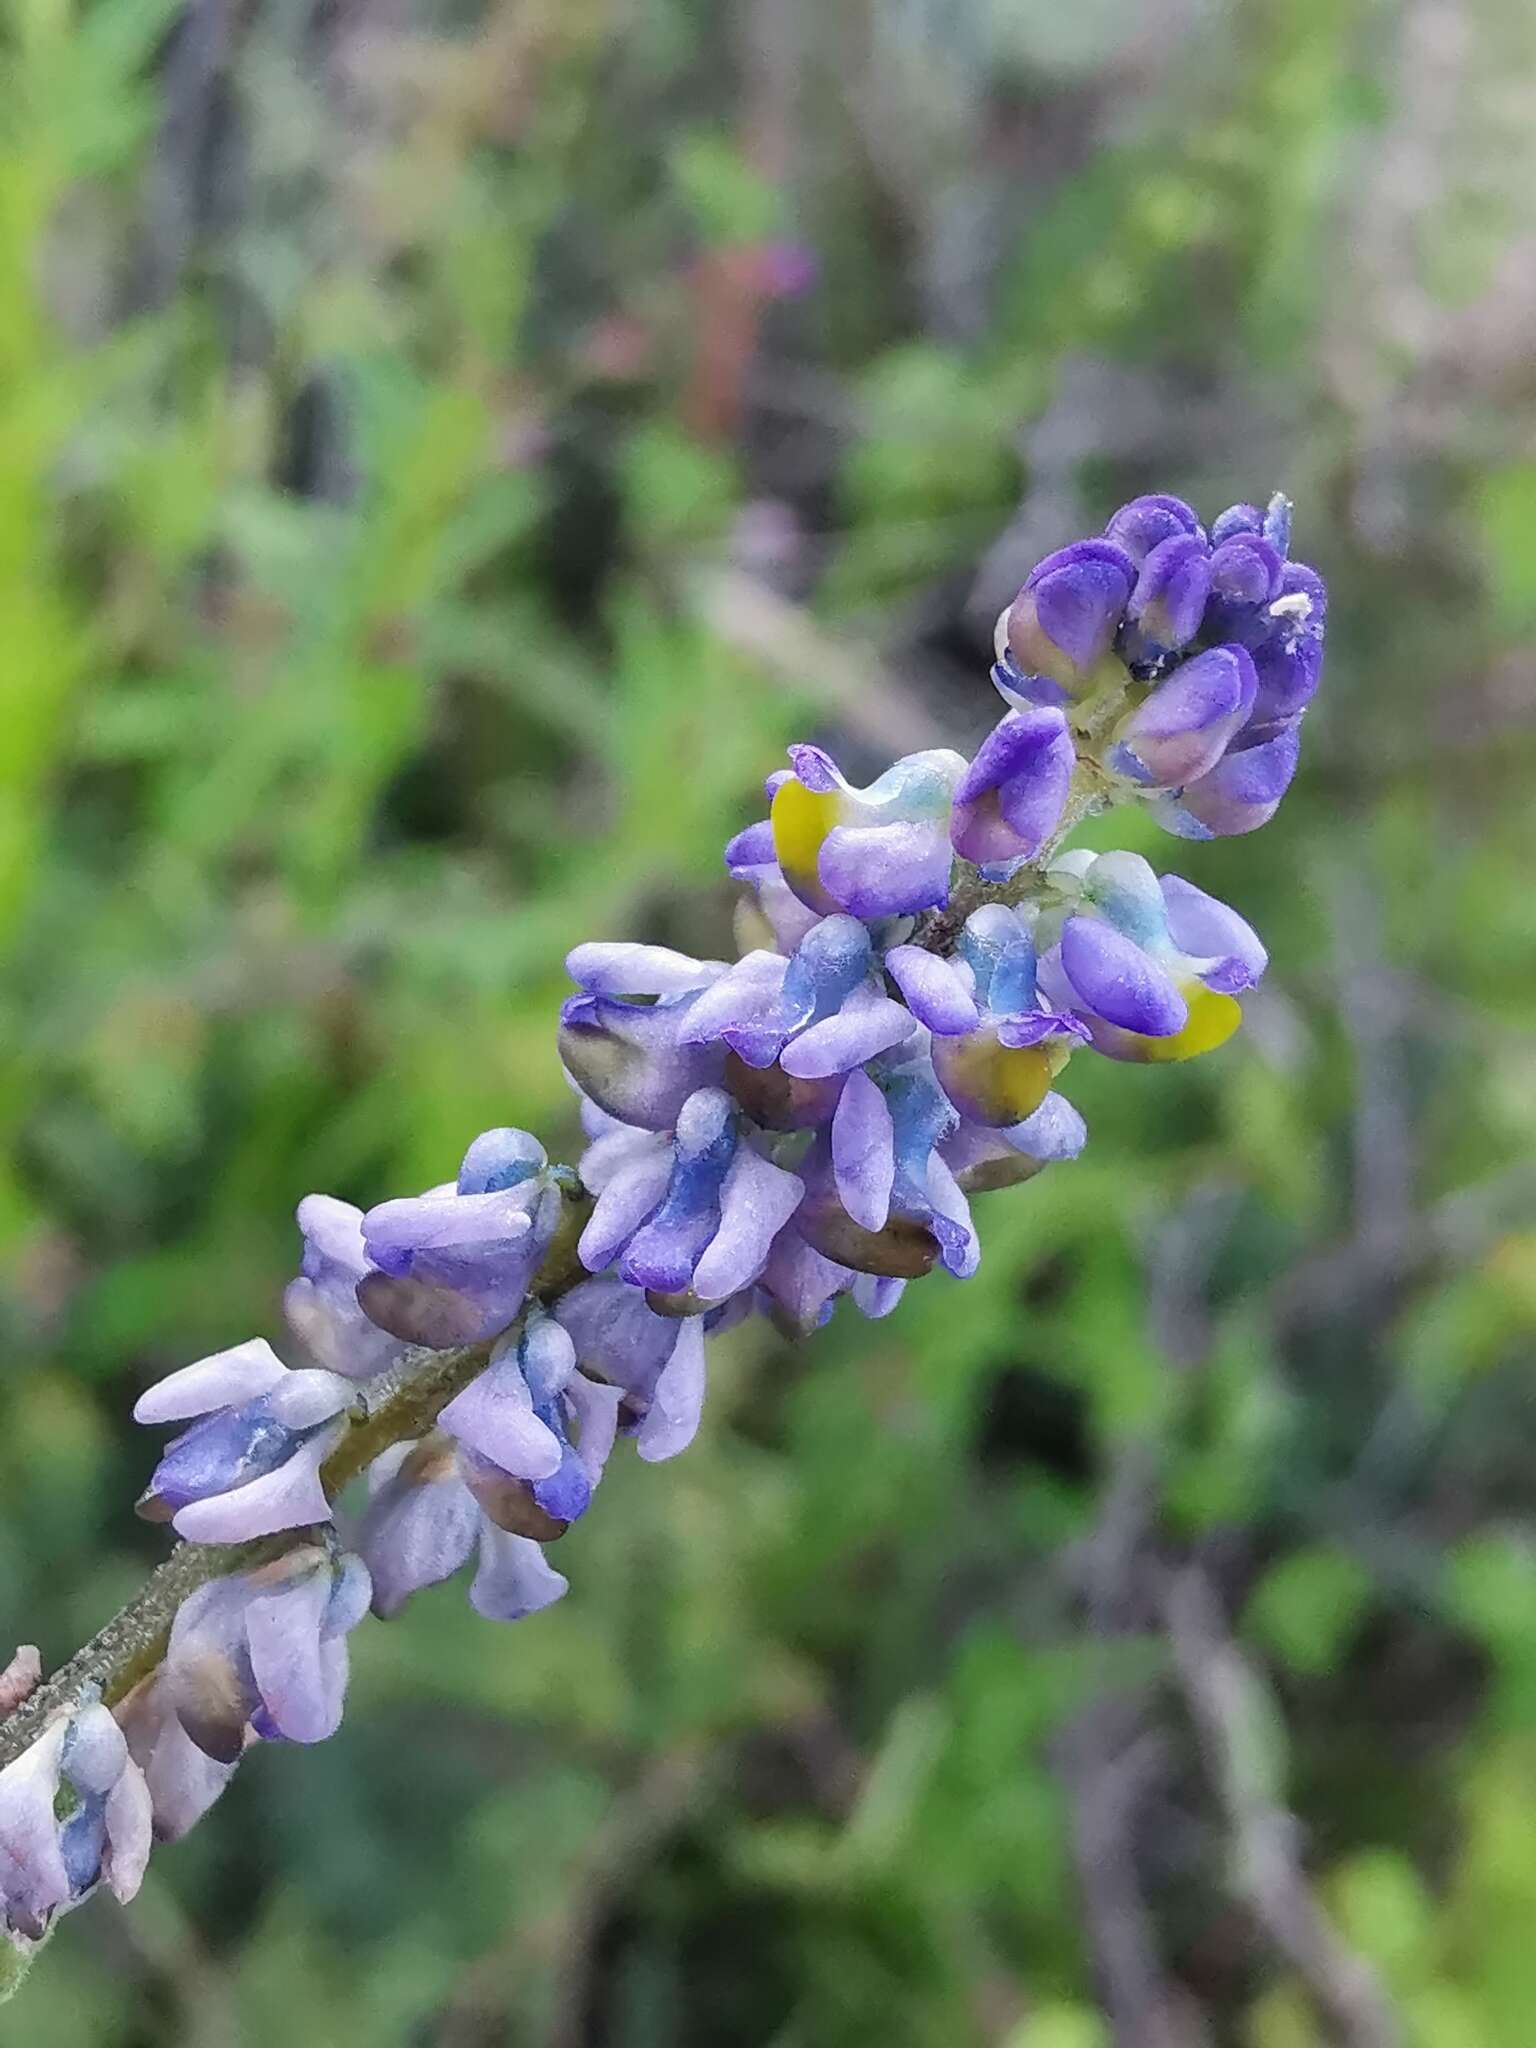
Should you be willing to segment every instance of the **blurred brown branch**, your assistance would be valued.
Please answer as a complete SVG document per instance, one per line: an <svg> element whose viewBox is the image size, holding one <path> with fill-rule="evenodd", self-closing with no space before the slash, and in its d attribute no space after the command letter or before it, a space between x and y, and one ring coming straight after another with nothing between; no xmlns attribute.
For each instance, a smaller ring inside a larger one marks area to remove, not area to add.
<svg viewBox="0 0 1536 2048"><path fill-rule="evenodd" d="M1206 1573L1189 1565L1172 1573L1166 1584L1162 1608L1182 1689L1202 1744L1208 1776L1232 1834L1231 1878L1273 1949L1297 1972L1335 2048L1401 2048L1405 2036L1372 1968L1340 1939L1308 1885L1299 1857L1297 1821L1270 1789L1255 1723L1264 1710L1258 1680L1228 1632L1218 1598Z"/></svg>

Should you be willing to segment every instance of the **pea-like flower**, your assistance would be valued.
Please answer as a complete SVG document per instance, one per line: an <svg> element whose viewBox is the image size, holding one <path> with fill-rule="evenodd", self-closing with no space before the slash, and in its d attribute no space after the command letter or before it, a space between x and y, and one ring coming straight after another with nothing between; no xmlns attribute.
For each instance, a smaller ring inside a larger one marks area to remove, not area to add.
<svg viewBox="0 0 1536 2048"><path fill-rule="evenodd" d="M1064 704L1101 686L1107 677L1123 676L1123 667L1114 668L1112 650L1138 577L1137 563L1117 540L1093 539L1073 543L1048 555L1032 569L1017 597L999 620L997 639L998 665L993 678L1002 693L1018 704Z"/></svg>
<svg viewBox="0 0 1536 2048"><path fill-rule="evenodd" d="M1026 1118L1011 1127L996 1128L964 1119L940 1147L945 1161L966 1195L1017 1185L1035 1177L1049 1165L1071 1161L1081 1154L1088 1131L1081 1114L1062 1096L1053 1092Z"/></svg>
<svg viewBox="0 0 1536 2048"><path fill-rule="evenodd" d="M887 962L894 977L910 990L908 1000L932 1033L931 1056L936 1078L956 1110L974 1122L1001 1127L1014 1126L1037 1109L1077 1043L1084 1041L1088 1031L1074 1015L1051 1009L1039 998L1034 941L1020 913L1003 905L987 905L972 914L961 931L953 961L938 961L913 947L893 948Z"/></svg>
<svg viewBox="0 0 1536 2048"><path fill-rule="evenodd" d="M976 864L989 879L1005 879L1038 854L1058 830L1069 791L1076 758L1070 731L1063 713L1053 706L1033 706L1008 713L987 737L957 786L951 818L951 843L962 857Z"/></svg>
<svg viewBox="0 0 1536 2048"><path fill-rule="evenodd" d="M325 1194L310 1194L299 1203L296 1218L305 1244L300 1273L285 1290L283 1305L288 1326L319 1366L354 1379L370 1378L395 1363L404 1349L401 1340L378 1326L364 1313L357 1298L357 1288L370 1269L364 1245L361 1209Z"/></svg>
<svg viewBox="0 0 1536 2048"><path fill-rule="evenodd" d="M1231 741L1222 756L1203 776L1162 799L1155 807L1160 824L1177 836L1195 840L1246 834L1270 822L1295 775L1300 756L1299 718L1263 727L1248 726Z"/></svg>
<svg viewBox="0 0 1536 2048"><path fill-rule="evenodd" d="M1225 645L1205 650L1178 666L1121 722L1108 754L1108 766L1146 788L1170 788L1194 781L1214 768L1251 713L1258 686L1252 658L1241 646Z"/></svg>
<svg viewBox="0 0 1536 2048"><path fill-rule="evenodd" d="M837 1263L817 1250L792 1224L781 1230L757 1286L758 1304L781 1333L792 1340L806 1337L829 1321L839 1297L847 1294L865 1317L878 1320L891 1312L901 1299L906 1283L903 1279L861 1272Z"/></svg>
<svg viewBox="0 0 1536 2048"><path fill-rule="evenodd" d="M372 1322L403 1340L439 1349L483 1340L506 1328L516 1315L558 1224L562 1198L539 1143L524 1131L505 1129L482 1134L465 1155L456 1183L418 1197L388 1201L367 1212L362 1223L364 1245L372 1269L358 1285L357 1298Z"/></svg>
<svg viewBox="0 0 1536 2048"><path fill-rule="evenodd" d="M195 1590L180 1607L173 1623L163 1671L167 1702L195 1746L221 1764L237 1762L249 1736L310 1744L327 1738L339 1726L348 1673L347 1635L367 1611L371 1589L367 1568L359 1557L319 1545L302 1545L261 1567L217 1579Z"/></svg>
<svg viewBox="0 0 1536 2048"><path fill-rule="evenodd" d="M1191 536L1203 541L1205 534L1197 515L1185 501L1169 494L1147 494L1131 500L1117 510L1106 524L1105 538L1114 543L1128 555L1139 570L1159 547L1170 541Z"/></svg>
<svg viewBox="0 0 1536 2048"><path fill-rule="evenodd" d="M733 836L725 848L725 864L734 879L749 886L753 893L750 905L744 900L738 907L738 939L745 950L768 943L785 955L792 954L821 914L796 895L781 873L775 848L773 822L766 817ZM764 793L770 804L784 777L784 771L777 771L765 780Z"/></svg>
<svg viewBox="0 0 1536 2048"><path fill-rule="evenodd" d="M1212 560L1203 534L1198 531L1172 534L1155 545L1141 562L1135 586L1128 601L1121 643L1122 657L1130 664L1154 663L1189 644L1201 628L1212 586Z"/></svg>
<svg viewBox="0 0 1536 2048"><path fill-rule="evenodd" d="M697 961L664 948L618 943L590 943L576 947L567 957L567 969L582 991L562 1006L558 1039L560 1055L568 1075L584 1096L622 1124L658 1131L671 1130L686 1099L699 1088L718 1084L725 1068L723 1046L683 1040L682 1030L699 995L727 971L723 962Z"/></svg>
<svg viewBox="0 0 1536 2048"><path fill-rule="evenodd" d="M355 1540L371 1575L373 1611L385 1619L395 1617L413 1593L452 1577L477 1552L477 1566L468 1592L472 1607L488 1619L517 1620L551 1605L567 1591L567 1579L547 1563L540 1541L497 1524L466 1480L464 1453L448 1434L437 1430L415 1443L397 1444L375 1461L368 1473L369 1502Z"/></svg>
<svg viewBox="0 0 1536 2048"><path fill-rule="evenodd" d="M940 1261L956 1277L969 1277L979 1265L980 1250L968 1204L938 1148L957 1126L960 1118L940 1086L925 1052L908 1051L850 1075L829 1131L817 1136L802 1168L808 1193L795 1222L801 1236L827 1259L858 1272L898 1279L918 1278Z"/></svg>
<svg viewBox="0 0 1536 2048"><path fill-rule="evenodd" d="M863 790L850 785L827 752L810 744L790 748L791 770L773 779L770 818L774 853L786 883L805 904L824 916L841 910L861 919L882 919L941 906L947 901L953 859L948 827L954 792L967 768L963 757L949 749L931 750L902 758Z"/></svg>
<svg viewBox="0 0 1536 2048"><path fill-rule="evenodd" d="M1118 1059L1151 1062L1179 1061L1220 1046L1242 1021L1237 996L1258 983L1268 958L1253 929L1225 905L1176 876L1159 879L1140 855L1115 853L1068 855L1051 873L1070 900L1056 948L1041 964L1041 980L1052 1000L1082 1017L1096 1049Z"/></svg>
<svg viewBox="0 0 1536 2048"><path fill-rule="evenodd" d="M1241 627L1243 641L1253 657L1258 683L1252 718L1259 725L1295 718L1308 706L1320 680L1328 609L1326 587L1317 573L1302 563L1286 563L1281 573L1278 592L1257 617Z"/></svg>
<svg viewBox="0 0 1536 2048"><path fill-rule="evenodd" d="M778 1063L793 1081L827 1081L904 1041L916 1029L912 1016L878 987L874 947L866 927L848 914L835 914L817 921L799 942L790 958L764 951L749 952L697 997L682 1028L685 1043L722 1042L745 1066L762 1071Z"/></svg>
<svg viewBox="0 0 1536 2048"><path fill-rule="evenodd" d="M234 1774L235 1764L210 1757L189 1737L174 1709L162 1665L136 1686L114 1711L133 1759L142 1772L151 1803L154 1837L159 1841L175 1841L187 1832L217 1800Z"/></svg>
<svg viewBox="0 0 1536 2048"><path fill-rule="evenodd" d="M0 1773L0 1925L25 1941L40 1941L58 1913L80 1903L102 1882L123 1902L132 1898L139 1888L152 1844L151 1800L145 1781L111 1712L94 1701L53 1721L24 1752Z"/></svg>
<svg viewBox="0 0 1536 2048"><path fill-rule="evenodd" d="M554 1315L570 1335L583 1372L620 1390L619 1426L635 1437L638 1454L648 1462L664 1462L688 1447L699 1427L706 1384L705 1332L731 1319L733 1304L681 1319L653 1311L643 1290L607 1272L577 1285L554 1306Z"/></svg>
<svg viewBox="0 0 1536 2048"><path fill-rule="evenodd" d="M495 1347L487 1369L441 1410L440 1423L478 1461L466 1467L466 1478L477 1495L502 1494L501 1476L523 1483L534 1507L561 1531L586 1511L613 1443L617 1403L578 1372L574 1345L560 1323L539 1311Z"/></svg>
<svg viewBox="0 0 1536 2048"><path fill-rule="evenodd" d="M144 1520L171 1521L178 1534L198 1542L231 1543L330 1520L331 1510L321 1482L321 1466L346 1429L344 1415L358 1398L354 1382L324 1369L288 1369L264 1339L253 1339L174 1372L144 1392L133 1410L136 1421L148 1424L199 1418L167 1447L137 1508Z"/></svg>
<svg viewBox="0 0 1536 2048"><path fill-rule="evenodd" d="M618 1260L619 1278L648 1292L654 1306L685 1315L696 1314L753 1284L767 1257L775 1234L795 1211L804 1191L800 1178L770 1161L752 1144L735 1101L720 1088L701 1089L684 1102L671 1140L650 1133L603 1138L584 1157L580 1172L597 1199L578 1246L583 1264L594 1274Z"/></svg>

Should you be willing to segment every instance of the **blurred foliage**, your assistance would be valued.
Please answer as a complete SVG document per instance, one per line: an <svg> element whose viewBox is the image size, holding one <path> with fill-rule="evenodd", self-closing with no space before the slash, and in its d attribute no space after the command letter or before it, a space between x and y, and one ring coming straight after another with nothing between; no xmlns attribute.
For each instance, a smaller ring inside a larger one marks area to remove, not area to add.
<svg viewBox="0 0 1536 2048"><path fill-rule="evenodd" d="M6 0L0 134L0 1227L8 1253L0 1411L0 1636L62 1657L128 1590L160 1545L127 1517L149 1449L123 1426L134 1390L170 1366L273 1323L299 1197L316 1186L362 1201L436 1181L476 1129L509 1120L576 1142L550 1032L569 944L628 932L718 953L732 942L718 852L787 739L817 730L856 758L984 730L990 620L1031 559L1145 487L1221 504L1283 486L1335 593L1329 673L1298 789L1262 838L1196 849L1119 832L1244 907L1277 963L1238 1043L1192 1070L1070 1070L1094 1136L1082 1163L985 1207L982 1275L929 1281L882 1325L847 1316L799 1353L750 1328L721 1346L703 1440L674 1468L620 1465L563 1550L569 1598L510 1635L475 1620L452 1588L359 1635L348 1724L322 1752L258 1753L205 1828L159 1857L131 1914L99 1901L66 1923L0 2039L55 2048L538 2044L624 2048L1104 2048L1115 2034L1098 1876L1126 1877L1188 2042L1295 2048L1324 2038L1306 1985L1242 1887L1223 1792L1163 1629L1133 1597L1138 1569L1194 1560L1219 1587L1251 1674L1234 1798L1283 1799L1330 1926L1380 1973L1415 2048L1527 2048L1536 1993L1536 1556L1528 1509L1536 1476L1535 873L1536 320L1536 17L1512 0L902 5L486 0L330 10L302 0ZM1088 1820L1107 1800L1118 1832L1084 1865Z"/></svg>

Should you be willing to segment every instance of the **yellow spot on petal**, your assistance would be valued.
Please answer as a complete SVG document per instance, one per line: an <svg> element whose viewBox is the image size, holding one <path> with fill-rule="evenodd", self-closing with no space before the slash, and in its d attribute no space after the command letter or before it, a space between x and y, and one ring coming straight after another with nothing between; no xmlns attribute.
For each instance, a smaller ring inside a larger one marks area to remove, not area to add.
<svg viewBox="0 0 1536 2048"><path fill-rule="evenodd" d="M840 797L836 791L822 793L810 790L793 776L780 786L773 797L770 814L776 855L788 884L809 907L829 913L837 908L826 895L818 875L818 858L823 841L839 820Z"/></svg>
<svg viewBox="0 0 1536 2048"><path fill-rule="evenodd" d="M1142 1040L1141 1057L1150 1063L1179 1062L1218 1048L1234 1034L1241 1022L1241 1006L1233 996L1207 990L1197 982L1187 982L1180 988L1188 1003L1189 1013L1187 1023L1178 1033L1165 1037L1147 1037Z"/></svg>
<svg viewBox="0 0 1536 2048"><path fill-rule="evenodd" d="M954 1101L978 1121L1001 1129L1023 1120L1041 1105L1062 1062L1049 1044L1018 1048L1002 1047L988 1031L958 1039L936 1038L932 1050L941 1083Z"/></svg>

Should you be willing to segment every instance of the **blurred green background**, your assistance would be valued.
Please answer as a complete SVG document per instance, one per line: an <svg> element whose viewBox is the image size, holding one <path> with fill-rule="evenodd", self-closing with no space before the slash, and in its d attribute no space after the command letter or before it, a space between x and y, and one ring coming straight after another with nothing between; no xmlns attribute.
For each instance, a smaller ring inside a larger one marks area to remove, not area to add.
<svg viewBox="0 0 1536 2048"><path fill-rule="evenodd" d="M560 1546L570 1596L515 1631L476 1621L454 1586L357 1635L348 1722L323 1750L262 1751L126 1914L103 1900L70 1919L0 2031L17 2048L1109 2048L1527 2048L1536 2034L1536 1168L1536 123L1536 15L1519 0L730 0L6 0L0 122L0 1342L0 1637L60 1658L123 1598L164 1545L128 1513L154 1448L124 1417L147 1379L274 1323L307 1190L370 1201L439 1180L480 1127L512 1121L576 1142L550 1035L565 948L587 935L730 947L719 847L792 736L830 739L857 775L908 746L975 743L998 708L985 681L991 619L1032 559L1149 487L1219 506L1283 487L1334 594L1329 666L1296 790L1261 837L1187 849L1131 822L1132 843L1238 903L1269 939L1276 968L1232 1047L1187 1069L1071 1068L1093 1136L1082 1162L982 1204L982 1275L928 1281L884 1324L850 1314L798 1353L754 1327L719 1345L702 1440L671 1468L618 1460L594 1512Z"/></svg>

